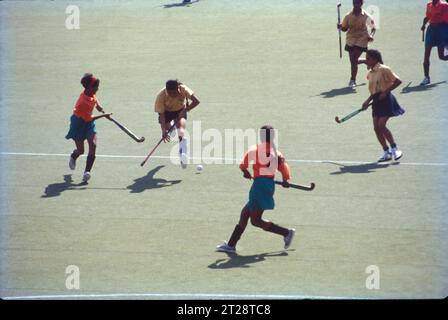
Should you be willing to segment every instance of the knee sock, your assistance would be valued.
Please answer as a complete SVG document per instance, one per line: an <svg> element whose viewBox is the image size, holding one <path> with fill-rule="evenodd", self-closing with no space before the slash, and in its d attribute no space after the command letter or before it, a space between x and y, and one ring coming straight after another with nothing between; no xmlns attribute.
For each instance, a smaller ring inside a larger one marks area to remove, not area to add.
<svg viewBox="0 0 448 320"><path fill-rule="evenodd" d="M232 247L235 247L237 242L238 242L241 236L244 231L244 227L243 229L239 224L237 225L236 225L232 234L228 242L228 245Z"/></svg>
<svg viewBox="0 0 448 320"><path fill-rule="evenodd" d="M76 148L72 153L71 156L74 160L78 160L76 159L82 154L78 153L77 149Z"/></svg>
<svg viewBox="0 0 448 320"><path fill-rule="evenodd" d="M85 172L90 172L92 168L96 157L95 155L90 155L90 153L87 157L86 168L85 167Z"/></svg>
<svg viewBox="0 0 448 320"><path fill-rule="evenodd" d="M284 236L286 236L289 234L289 230L285 228L275 224L271 222L267 228L264 230L270 232Z"/></svg>

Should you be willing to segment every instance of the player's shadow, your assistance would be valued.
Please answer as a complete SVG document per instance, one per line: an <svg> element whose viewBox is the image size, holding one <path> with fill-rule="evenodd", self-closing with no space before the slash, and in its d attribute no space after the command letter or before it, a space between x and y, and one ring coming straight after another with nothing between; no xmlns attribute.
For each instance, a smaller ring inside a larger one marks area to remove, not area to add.
<svg viewBox="0 0 448 320"><path fill-rule="evenodd" d="M366 85L366 83L363 83L358 85L354 88L346 87L334 89L325 92L321 92L318 96L320 96L324 98L332 98L338 96L353 94L355 94L357 93L356 88L359 87Z"/></svg>
<svg viewBox="0 0 448 320"><path fill-rule="evenodd" d="M418 85L414 86L410 86L412 82L409 82L407 86L403 88L401 92L402 94L406 94L414 92L422 92L426 91L431 90L439 85L446 83L446 81L442 81L440 82L434 83L424 86Z"/></svg>
<svg viewBox="0 0 448 320"><path fill-rule="evenodd" d="M249 268L251 264L258 263L266 260L266 258L273 257L277 257L288 256L288 252L284 251L265 253L247 256L241 256L235 253L226 253L229 259L219 259L214 262L207 267L213 269L219 269L242 268ZM286 251L292 251L291 250Z"/></svg>
<svg viewBox="0 0 448 320"><path fill-rule="evenodd" d="M175 3L163 5L164 8L168 8L179 7L189 6L190 5L198 2L201 0L194 0L190 2L185 2Z"/></svg>
<svg viewBox="0 0 448 320"><path fill-rule="evenodd" d="M380 163L376 162L356 165L347 165L335 162L327 162L333 164L340 166L339 167L339 171L336 171L329 174L334 175L338 175L350 173L353 174L363 174L375 172L378 169L383 169L393 165L399 165L399 162L386 162Z"/></svg>
<svg viewBox="0 0 448 320"><path fill-rule="evenodd" d="M60 196L62 192L66 191L67 190L82 190L87 189L84 186L88 185L85 183L74 184L73 181L71 173L70 175L65 175L63 176L64 180L64 182L62 182L50 184L45 188L44 193L41 197L42 198L48 198ZM84 188L79 188L79 187L83 187Z"/></svg>
<svg viewBox="0 0 448 320"><path fill-rule="evenodd" d="M179 183L183 180L170 180L155 178L155 174L162 168L165 166L160 165L148 172L146 176L136 179L132 185L127 186L131 193L140 193L146 190L150 189L154 189L166 187L174 185Z"/></svg>

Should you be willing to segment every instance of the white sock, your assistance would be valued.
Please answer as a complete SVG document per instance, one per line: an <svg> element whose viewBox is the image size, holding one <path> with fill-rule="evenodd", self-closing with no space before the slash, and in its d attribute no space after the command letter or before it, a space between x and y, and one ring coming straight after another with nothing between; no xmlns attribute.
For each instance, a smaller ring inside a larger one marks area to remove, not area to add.
<svg viewBox="0 0 448 320"><path fill-rule="evenodd" d="M184 137L180 142L180 153L183 154L187 154L187 139Z"/></svg>

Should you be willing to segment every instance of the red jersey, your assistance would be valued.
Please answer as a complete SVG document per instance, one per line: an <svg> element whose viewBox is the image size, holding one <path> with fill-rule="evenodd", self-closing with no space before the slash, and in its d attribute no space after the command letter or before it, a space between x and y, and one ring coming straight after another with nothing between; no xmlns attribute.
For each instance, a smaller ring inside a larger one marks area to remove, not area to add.
<svg viewBox="0 0 448 320"><path fill-rule="evenodd" d="M431 0L428 4L427 2L426 13L426 17L429 21L432 24L436 24L445 22L446 24L448 21L448 5L445 1L441 0L434 7Z"/></svg>
<svg viewBox="0 0 448 320"><path fill-rule="evenodd" d="M274 178L275 174L277 170L281 172L283 180L289 180L291 176L289 167L285 159L282 154L278 151L274 150L269 143L261 143L252 147L246 152L240 165L240 169L247 170L250 164L254 165L253 166L253 178L262 177Z"/></svg>
<svg viewBox="0 0 448 320"><path fill-rule="evenodd" d="M87 95L83 91L80 95L75 105L74 110L74 115L83 119L84 121L89 122L92 120L92 116L93 110L97 103L97 99L95 95L91 97Z"/></svg>

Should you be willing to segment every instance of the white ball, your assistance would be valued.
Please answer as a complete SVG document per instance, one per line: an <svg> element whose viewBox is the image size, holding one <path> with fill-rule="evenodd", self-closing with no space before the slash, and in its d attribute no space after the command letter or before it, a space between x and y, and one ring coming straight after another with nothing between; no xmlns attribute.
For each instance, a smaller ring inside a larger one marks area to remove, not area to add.
<svg viewBox="0 0 448 320"><path fill-rule="evenodd" d="M199 166L198 164L196 168L197 170L198 171L202 171L203 170L203 166L199 164Z"/></svg>

